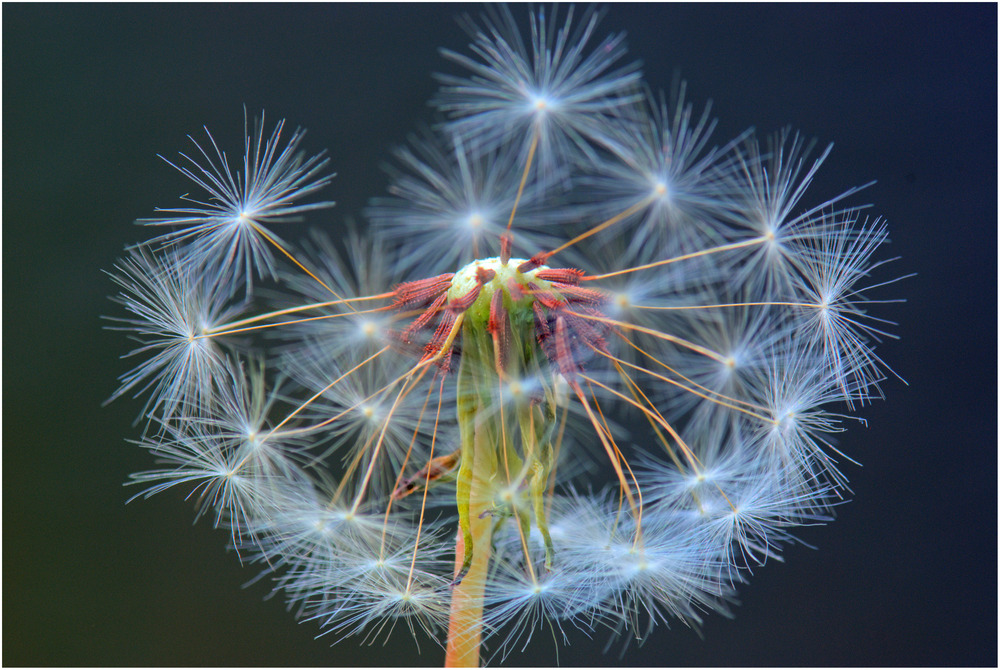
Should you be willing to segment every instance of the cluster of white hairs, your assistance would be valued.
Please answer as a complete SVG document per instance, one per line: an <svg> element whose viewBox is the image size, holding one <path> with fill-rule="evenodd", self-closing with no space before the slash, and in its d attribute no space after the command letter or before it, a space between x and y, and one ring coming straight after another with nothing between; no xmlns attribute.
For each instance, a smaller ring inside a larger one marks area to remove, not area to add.
<svg viewBox="0 0 1000 670"><path fill-rule="evenodd" d="M478 624L484 648L506 655L538 631L602 627L644 639L654 624L674 618L696 625L708 610L725 610L750 569L778 555L795 527L826 521L847 490L831 437L852 412L877 395L888 369L874 350L886 323L868 314L876 249L886 240L886 226L843 203L856 189L809 204L805 191L827 154L788 130L760 140L750 131L722 145L712 145L713 120L685 100L683 86L669 98L646 87L619 34L600 38L596 11L534 10L523 33L504 6L465 24L473 38L467 54L443 52L459 74L438 75L440 124L399 150L388 195L372 201L363 227L332 237L288 224L330 204L315 197L331 181L327 158L302 152L303 133L258 123L247 129L242 165L234 164L209 133L172 164L204 192L144 222L165 232L131 249L112 274L127 315L115 323L141 343L117 393L145 396L140 444L158 465L131 477L146 496L178 485L190 491L198 510L227 530L242 561L258 563L303 617L340 637L377 635L403 622L415 635L456 635L456 589L478 579Z"/></svg>

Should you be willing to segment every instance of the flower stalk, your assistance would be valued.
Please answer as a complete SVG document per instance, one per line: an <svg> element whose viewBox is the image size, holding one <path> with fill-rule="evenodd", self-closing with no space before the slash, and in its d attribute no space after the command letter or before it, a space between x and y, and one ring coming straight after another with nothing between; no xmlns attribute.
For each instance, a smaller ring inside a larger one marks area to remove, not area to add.
<svg viewBox="0 0 1000 670"><path fill-rule="evenodd" d="M482 636L484 595L490 560L493 522L491 517L492 501L482 493L491 490L497 471L495 432L486 424L477 425L477 400L474 390L467 388L469 392L459 398L459 420L462 436L462 459L458 479L457 491L460 523L456 544L456 576L452 596L446 659L446 667L478 667Z"/></svg>

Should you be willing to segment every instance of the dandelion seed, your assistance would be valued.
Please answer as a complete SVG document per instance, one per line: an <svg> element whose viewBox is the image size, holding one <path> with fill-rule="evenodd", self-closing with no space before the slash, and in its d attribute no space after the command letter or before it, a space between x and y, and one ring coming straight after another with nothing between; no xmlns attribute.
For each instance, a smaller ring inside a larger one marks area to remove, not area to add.
<svg viewBox="0 0 1000 670"><path fill-rule="evenodd" d="M501 238L516 202L519 220L530 227L517 241L526 248L537 248L556 239L547 229L566 223L565 217L539 201L546 195L545 184L533 183L518 197L518 181L523 170L523 156L503 146L479 156L458 137L442 148L440 138L411 138L412 148L399 149L396 153L402 168L392 170L393 181L389 198L376 198L366 212L373 226L381 228L383 238L399 247L399 268L408 270L418 266L421 272L450 272L476 259L498 255Z"/></svg>
<svg viewBox="0 0 1000 670"><path fill-rule="evenodd" d="M467 20L467 30L474 38L471 48L480 60L446 50L442 54L472 72L467 78L438 74L443 86L433 104L453 118L448 127L458 137L487 151L507 144L513 136L522 145L522 161L533 143L537 145L541 172L545 175L555 174L561 161L581 150L590 155L589 144L614 145L605 120L641 98L637 86L640 77L637 64L614 67L626 54L622 35L611 35L587 52L600 17L590 10L574 25L574 10L570 7L564 24L560 27L556 9L549 18L543 10L530 15L530 43L526 46L510 10L503 6L484 21L482 28Z"/></svg>
<svg viewBox="0 0 1000 670"><path fill-rule="evenodd" d="M183 268L175 255L170 253L155 257L146 250L135 250L117 266L118 272L111 277L123 290L115 300L135 317L112 319L119 324L110 328L133 333L140 346L128 356L150 356L133 370L120 377L121 385L108 402L138 387L137 395L152 390L143 414L151 415L159 412L161 417L170 418L181 406L196 406L211 394L213 385L223 371L225 358L216 341L204 336L214 327L229 320L239 312L240 306L231 301L230 295L214 276L189 273Z"/></svg>
<svg viewBox="0 0 1000 670"><path fill-rule="evenodd" d="M710 246L719 234L720 218L730 206L733 190L728 183L734 165L725 156L735 141L722 148L707 146L715 124L706 108L700 116L693 116L692 106L685 101L685 88L682 84L670 109L662 97L658 100L648 93L639 107L626 109L624 113L635 117L614 126L614 132L619 134L612 143L614 150L591 164L582 166L587 174L581 181L593 201L584 206L583 212L596 218L609 218L646 198L651 198L651 205L635 215L640 218L631 244L646 247L653 241L665 248L660 252L675 256Z"/></svg>
<svg viewBox="0 0 1000 670"><path fill-rule="evenodd" d="M232 170L225 153L220 149L206 127L207 147L190 138L196 150L193 158L181 153L183 161L179 165L163 159L203 190L205 199L185 197L191 206L158 210L167 216L139 221L143 225L176 228L146 243L174 247L187 241L185 262L210 265L221 277L250 281L254 269L260 274L275 275L274 242L279 240L264 224L297 220L304 212L333 206L333 202L325 201L303 204L297 202L328 185L333 176L323 174L328 162L321 154L307 158L298 151L304 132L296 130L283 147L279 146L285 121L279 122L268 139L264 140L264 121L262 117L253 133L246 132L242 170Z"/></svg>

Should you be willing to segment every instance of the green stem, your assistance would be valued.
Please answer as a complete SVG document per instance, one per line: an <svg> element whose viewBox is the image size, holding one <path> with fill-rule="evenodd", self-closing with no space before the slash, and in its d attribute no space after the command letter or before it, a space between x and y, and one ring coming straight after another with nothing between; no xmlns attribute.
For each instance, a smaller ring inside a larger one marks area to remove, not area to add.
<svg viewBox="0 0 1000 670"><path fill-rule="evenodd" d="M496 472L495 445L488 442L487 431L478 429L475 434L475 455L471 486L472 494L469 500L469 533L472 542L471 557L462 580L453 590L445 667L478 667L482 633L483 600L491 553L491 538L493 523L491 513L492 503L488 498L474 492L490 491ZM460 528L456 545L456 572L461 572L469 548Z"/></svg>
<svg viewBox="0 0 1000 670"><path fill-rule="evenodd" d="M446 667L478 667L482 633L483 600L491 553L492 530L494 521L491 513L493 509L492 492L497 471L497 447L499 436L494 422L485 420L481 409L487 401L482 369L476 349L477 339L468 327L465 336L467 350L461 361L457 381L458 418L461 441L461 462L456 484L456 493L459 516L459 527L456 545L456 583L452 596L446 660Z"/></svg>

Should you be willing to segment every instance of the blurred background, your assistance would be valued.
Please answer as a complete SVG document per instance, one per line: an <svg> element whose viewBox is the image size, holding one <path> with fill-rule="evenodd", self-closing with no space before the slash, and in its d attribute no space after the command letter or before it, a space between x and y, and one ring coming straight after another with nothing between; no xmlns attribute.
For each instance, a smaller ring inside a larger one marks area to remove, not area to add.
<svg viewBox="0 0 1000 670"><path fill-rule="evenodd" d="M131 223L190 190L185 180L155 155L175 156L205 124L234 158L241 144L243 108L307 128L306 151L328 150L337 177L325 195L339 204L308 219L311 225L340 226L387 186L381 166L407 134L433 119L426 102L437 87L430 74L448 67L437 48L464 50L469 40L453 18L479 8L460 5L49 5L3 4L3 664L8 665L441 665L444 652L398 625L387 644L362 645L356 638L333 646L312 623L297 624L265 582L241 589L256 573L224 550L226 536L203 521L192 526L192 504L179 493L125 505L128 473L150 467L150 458L126 442L142 403L125 400L101 407L131 363L118 358L130 348L121 333L102 330L101 315L121 313L106 297L115 291L106 274L126 244L149 237ZM700 634L680 624L659 628L643 646L601 654L607 638L570 631L571 643L558 652L547 629L507 662L514 665L895 665L997 665L997 5L642 5L609 5L602 32L627 30L631 55L643 61L648 84L665 90L682 77L697 111L711 98L720 145L751 125L764 135L788 125L835 147L806 198L810 205L874 178L878 183L851 202L869 202L890 224L894 275L919 273L887 291L907 304L882 306L878 313L901 324L878 352L910 383L886 381L887 399L862 410L870 425L849 430L838 446L864 465L843 464L855 494L833 524L797 533L806 542L755 572L732 619L710 614Z"/></svg>

